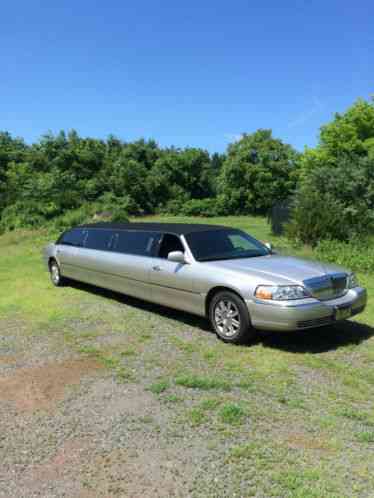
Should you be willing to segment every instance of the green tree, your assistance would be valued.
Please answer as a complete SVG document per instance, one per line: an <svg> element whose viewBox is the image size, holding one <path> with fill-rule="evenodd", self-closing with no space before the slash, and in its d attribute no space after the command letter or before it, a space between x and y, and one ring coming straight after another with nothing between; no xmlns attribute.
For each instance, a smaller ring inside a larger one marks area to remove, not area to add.
<svg viewBox="0 0 374 498"><path fill-rule="evenodd" d="M173 201L180 205L192 198L200 199L211 196L214 190L213 186L214 176L209 155L206 151L194 148L178 149L172 148L164 151L161 156L155 163L149 175L147 183L148 189L155 207L162 207Z"/></svg>
<svg viewBox="0 0 374 498"><path fill-rule="evenodd" d="M348 156L361 157L374 156L374 100L366 101L359 98L345 113L336 113L332 121L322 126L320 130L319 144L313 149L306 149L301 159L301 176L307 175L310 169L321 166L329 165L331 167L337 166L341 159Z"/></svg>
<svg viewBox="0 0 374 498"><path fill-rule="evenodd" d="M374 229L374 101L364 101L360 99L343 114L336 114L333 120L321 128L319 144L313 149L307 149L301 159L300 179L298 187L289 231L290 235L308 243L316 244L320 239L334 239L343 240L371 233Z"/></svg>
<svg viewBox="0 0 374 498"><path fill-rule="evenodd" d="M297 167L298 153L289 145L285 144L279 139L273 138L271 130L261 129L252 134L244 134L239 141L229 145L226 159L223 164L218 182L218 190L224 207L227 212L235 214L256 213L264 213L272 206L275 201L286 199L295 188L297 177Z"/></svg>
<svg viewBox="0 0 374 498"><path fill-rule="evenodd" d="M126 197L131 208L130 214L139 214L143 212L149 212L151 209L151 204L146 186L146 182L148 171L145 165L132 158L124 151L121 155L107 170L107 174L105 194L111 193L114 195L113 199Z"/></svg>
<svg viewBox="0 0 374 498"><path fill-rule="evenodd" d="M0 132L0 215L7 202L7 190L6 185L7 171L11 163L18 163L24 160L24 157L27 150L27 147L22 139L18 138L14 138L7 132Z"/></svg>

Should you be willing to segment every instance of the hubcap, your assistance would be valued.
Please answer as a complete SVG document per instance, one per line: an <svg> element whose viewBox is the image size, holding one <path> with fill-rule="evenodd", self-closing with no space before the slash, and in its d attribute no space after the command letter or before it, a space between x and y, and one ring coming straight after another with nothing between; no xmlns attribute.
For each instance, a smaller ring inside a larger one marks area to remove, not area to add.
<svg viewBox="0 0 374 498"><path fill-rule="evenodd" d="M58 284L60 279L59 270L57 266L58 265L53 264L51 267L51 273L52 281L56 284Z"/></svg>
<svg viewBox="0 0 374 498"><path fill-rule="evenodd" d="M230 337L234 335L239 331L240 327L240 318L239 311L235 303L229 300L220 300L216 305L214 311L214 318L217 331L218 330L219 334L226 337Z"/></svg>

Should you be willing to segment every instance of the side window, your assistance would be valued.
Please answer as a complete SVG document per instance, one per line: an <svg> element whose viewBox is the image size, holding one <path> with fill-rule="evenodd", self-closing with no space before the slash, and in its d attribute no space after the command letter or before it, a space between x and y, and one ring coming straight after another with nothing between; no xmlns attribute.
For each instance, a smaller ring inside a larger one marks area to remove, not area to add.
<svg viewBox="0 0 374 498"><path fill-rule="evenodd" d="M85 247L89 249L102 250L109 250L109 243L111 240L113 233L111 230L105 229L89 229L85 243Z"/></svg>
<svg viewBox="0 0 374 498"><path fill-rule="evenodd" d="M136 255L147 256L152 256L155 243L159 238L159 234L150 232L134 231L119 231L116 236L115 243L113 250L120 253Z"/></svg>
<svg viewBox="0 0 374 498"><path fill-rule="evenodd" d="M184 247L181 241L178 236L171 234L164 234L161 242L158 254L158 257L162 258L167 259L169 253L173 251L180 251L184 253Z"/></svg>
<svg viewBox="0 0 374 498"><path fill-rule="evenodd" d="M57 242L57 244L61 244L66 245L81 247L83 246L84 239L86 234L86 230L76 228L68 231L63 234L62 235Z"/></svg>
<svg viewBox="0 0 374 498"><path fill-rule="evenodd" d="M254 243L251 243L251 241L239 234L232 234L227 237L229 238L234 250L254 250L258 248Z"/></svg>

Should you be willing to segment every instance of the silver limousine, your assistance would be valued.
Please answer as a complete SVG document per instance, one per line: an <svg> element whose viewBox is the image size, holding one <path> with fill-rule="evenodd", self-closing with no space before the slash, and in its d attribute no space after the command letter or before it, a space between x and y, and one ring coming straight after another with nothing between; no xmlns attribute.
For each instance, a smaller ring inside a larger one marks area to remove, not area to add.
<svg viewBox="0 0 374 498"><path fill-rule="evenodd" d="M367 300L366 290L358 284L355 274L336 266L275 254L272 249L241 230L220 226L195 224L137 223L119 224L97 223L77 227L63 233L56 243L48 245L44 251L44 259L54 285L58 286L70 279L84 282L199 315L208 317L217 335L226 342L239 343L255 334L256 329L281 330L295 330L322 326L346 319L363 311Z"/></svg>

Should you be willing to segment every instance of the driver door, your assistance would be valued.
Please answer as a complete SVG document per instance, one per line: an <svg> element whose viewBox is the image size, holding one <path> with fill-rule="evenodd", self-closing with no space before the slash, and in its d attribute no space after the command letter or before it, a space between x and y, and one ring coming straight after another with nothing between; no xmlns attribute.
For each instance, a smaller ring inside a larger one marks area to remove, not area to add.
<svg viewBox="0 0 374 498"><path fill-rule="evenodd" d="M173 251L180 251L185 252L185 249L179 237L173 234L163 234L160 241L156 257L152 258L150 274L152 301L168 306L193 312L197 311L195 302L197 294L193 292L191 269L191 265L173 262L167 259L168 254Z"/></svg>

